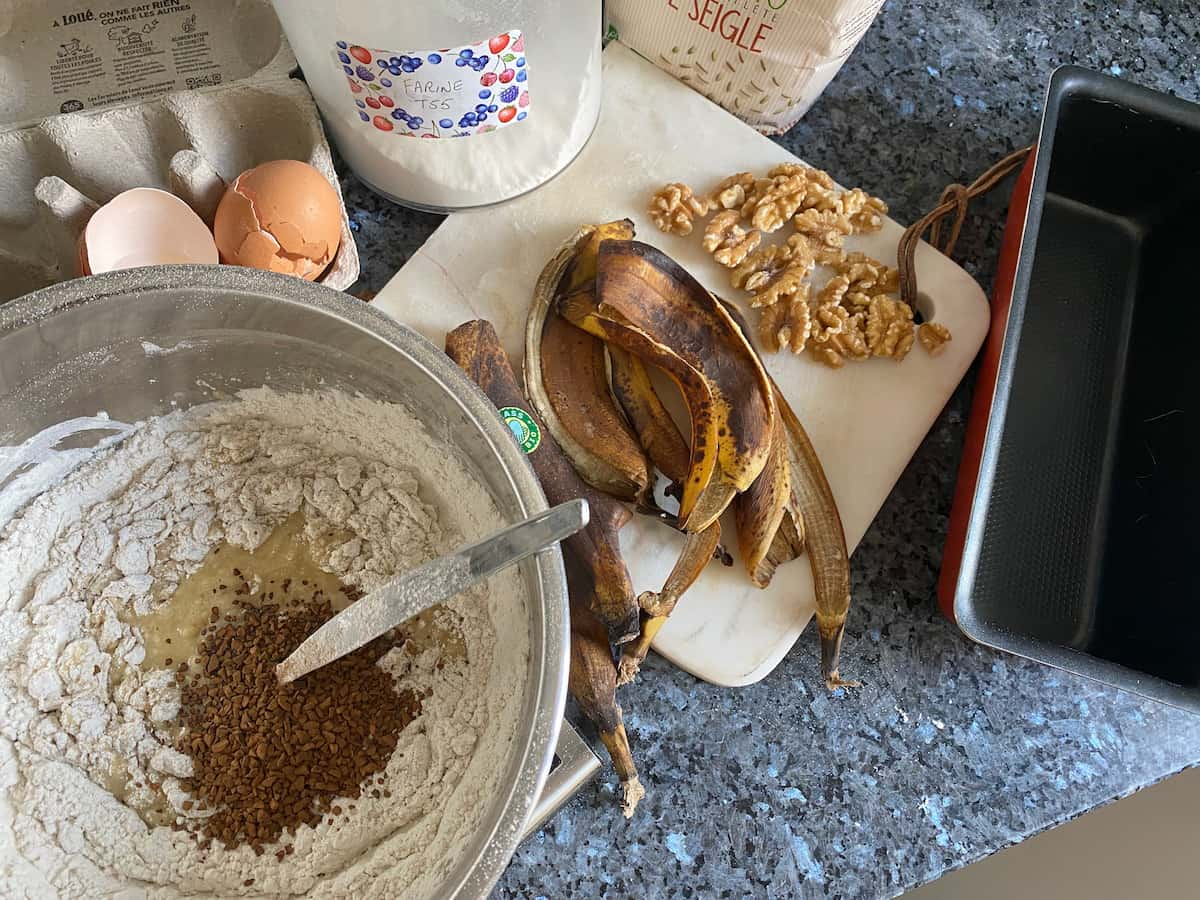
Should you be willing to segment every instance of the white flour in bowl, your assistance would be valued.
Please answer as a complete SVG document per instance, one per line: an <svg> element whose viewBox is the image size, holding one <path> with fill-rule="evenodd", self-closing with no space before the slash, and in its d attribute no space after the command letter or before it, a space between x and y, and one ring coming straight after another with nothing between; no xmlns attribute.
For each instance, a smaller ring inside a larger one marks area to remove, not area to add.
<svg viewBox="0 0 1200 900"><path fill-rule="evenodd" d="M277 861L273 844L259 857L250 846L201 848L189 833L145 822L154 807L181 822L189 816L180 779L191 775L191 760L171 747L171 729L179 709L179 688L166 670L142 671L143 637L129 620L167 604L175 588L221 540L252 550L291 515L302 512L309 536L334 532L343 536L335 545L312 543L318 563L348 585L369 591L398 572L503 524L484 488L401 408L340 394L282 395L265 390L247 391L241 398L147 421L121 442L98 452L64 479L56 472L52 482L0 529L0 879L7 897L150 897L306 894L313 897L425 897L434 892L497 793L516 728L528 663L528 638L519 577L512 571L447 604L446 621L464 639L465 658L446 658L436 649L395 648L380 661L406 688L425 694L421 715L404 730L383 776L390 796L364 793L343 818L327 817L316 827L299 826L291 854Z"/></svg>

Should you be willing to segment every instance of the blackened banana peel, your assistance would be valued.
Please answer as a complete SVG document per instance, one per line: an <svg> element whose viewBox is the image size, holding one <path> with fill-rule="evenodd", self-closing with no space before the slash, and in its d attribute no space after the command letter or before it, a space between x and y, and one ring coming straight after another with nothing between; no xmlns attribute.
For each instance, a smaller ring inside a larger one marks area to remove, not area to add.
<svg viewBox="0 0 1200 900"><path fill-rule="evenodd" d="M524 379L526 393L549 430L582 478L595 488L624 500L641 502L653 481L645 452L622 414L610 389L604 342L566 322L558 315L554 299L560 290L570 290L594 282L598 247L601 240L633 236L632 222L623 220L600 226L586 226L566 241L543 270L535 286L533 303L526 324Z"/></svg>
<svg viewBox="0 0 1200 900"><path fill-rule="evenodd" d="M814 584L817 624L821 649L821 675L829 689L858 686L860 682L843 680L838 673L840 652L850 601L849 557L843 527L833 494L815 449L790 405L772 378L771 383L779 415L768 462L753 486L734 501L740 549L751 581L763 589L769 585L777 567L807 551ZM719 301L744 332L746 325L735 308Z"/></svg>
<svg viewBox="0 0 1200 900"><path fill-rule="evenodd" d="M567 573L570 602L571 653L568 685L570 692L587 718L595 725L608 751L621 784L622 793L621 808L626 818L630 818L645 793L640 781L623 721L622 710L615 697L618 673L604 627L594 616L589 598L594 586L592 576L588 569L569 548L564 548L564 561Z"/></svg>
<svg viewBox="0 0 1200 900"><path fill-rule="evenodd" d="M769 585L778 566L808 552L814 580L823 677L830 689L847 683L838 676L838 660L849 600L849 566L843 528L824 472L803 427L766 372L738 312L715 297L672 260L650 246L633 241L630 222L583 227L562 248L539 278L527 332L526 386L534 402L586 481L644 508L656 468L675 482L680 501L678 526L690 536L663 590L638 597L642 609L639 638L624 647L618 675L622 683L636 674L652 640L682 593L699 577L705 556L719 541L718 518L732 502L742 553L750 579L760 588ZM691 443L684 440L650 383L647 366L662 369L679 387L690 416ZM564 326L564 320L592 337L590 342ZM601 341L608 348L609 366L605 370Z"/></svg>
<svg viewBox="0 0 1200 900"><path fill-rule="evenodd" d="M736 494L749 488L766 464L777 412L773 392L761 362L741 330L718 301L678 264L652 246L630 240L603 240L599 245L594 286L584 284L561 297L558 308L563 317L582 329L666 372L682 391L692 423L689 470L681 490L679 523L688 532L703 532L720 516Z"/></svg>
<svg viewBox="0 0 1200 900"><path fill-rule="evenodd" d="M788 444L789 471L796 510L804 510L803 526L799 525L799 514L795 512L793 521L803 529L803 540L813 577L816 606L816 618L821 648L821 673L830 691L842 686L857 687L860 682L844 680L839 676L839 658L850 601L849 556L842 524L832 492L814 447L793 410L776 387L776 397Z"/></svg>
<svg viewBox="0 0 1200 900"><path fill-rule="evenodd" d="M590 521L586 528L562 542L570 599L571 645L569 688L585 715L594 723L609 751L622 785L622 809L628 818L644 795L615 696L618 674L610 643L632 638L639 634L638 609L617 543L617 530L631 517L629 510L612 498L597 492L582 481L551 435L546 437L529 457L551 504L583 496L590 504ZM484 392L496 407L520 406L525 403L509 361L491 323L477 319L460 325L446 336L446 352Z"/></svg>
<svg viewBox="0 0 1200 900"><path fill-rule="evenodd" d="M640 611L625 564L620 554L618 532L632 515L619 501L584 484L552 437L544 437L541 444L528 455L551 505L582 496L590 505L590 520L588 526L565 540L564 546L570 547L594 575L595 586L590 592L593 613L604 626L612 643L619 644L635 639L640 632L639 617ZM508 359L492 325L487 321L476 320L462 324L446 336L446 352L484 392L497 407L514 406L523 407L526 401L517 383Z"/></svg>

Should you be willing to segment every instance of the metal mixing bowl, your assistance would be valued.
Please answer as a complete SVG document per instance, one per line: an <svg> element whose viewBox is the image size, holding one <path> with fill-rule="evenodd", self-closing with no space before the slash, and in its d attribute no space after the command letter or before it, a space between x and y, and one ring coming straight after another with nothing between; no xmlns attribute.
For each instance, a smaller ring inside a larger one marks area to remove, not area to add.
<svg viewBox="0 0 1200 900"><path fill-rule="evenodd" d="M547 507L534 473L491 403L436 346L362 302L298 279L228 266L162 266L116 272L62 283L0 306L0 447L18 445L53 424L103 411L117 421L132 422L226 396L244 388L266 385L282 391L335 388L405 405L460 458L492 495L502 515L511 521ZM476 833L450 868L437 896L484 897L498 878L515 849L549 770L564 707L567 671L568 606L561 557L555 549L522 564L530 645L530 662L519 722L497 795L491 798ZM73 437L71 446L91 446L106 435L100 430ZM420 459L399 461L420 469Z"/></svg>

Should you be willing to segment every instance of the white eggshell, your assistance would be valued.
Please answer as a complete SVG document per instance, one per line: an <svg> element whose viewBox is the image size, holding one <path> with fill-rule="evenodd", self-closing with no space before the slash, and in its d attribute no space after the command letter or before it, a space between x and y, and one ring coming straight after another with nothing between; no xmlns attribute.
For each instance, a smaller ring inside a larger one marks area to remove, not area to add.
<svg viewBox="0 0 1200 900"><path fill-rule="evenodd" d="M93 214L83 232L88 269L94 274L108 271L160 264L183 263L218 264L218 253L212 234L202 220L183 200L168 192L153 188L135 188L120 193Z"/></svg>

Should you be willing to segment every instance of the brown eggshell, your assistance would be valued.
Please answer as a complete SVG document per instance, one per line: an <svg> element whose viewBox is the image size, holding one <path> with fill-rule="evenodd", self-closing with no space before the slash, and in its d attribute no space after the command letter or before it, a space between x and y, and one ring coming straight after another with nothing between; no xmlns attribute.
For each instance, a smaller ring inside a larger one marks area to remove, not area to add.
<svg viewBox="0 0 1200 900"><path fill-rule="evenodd" d="M78 273L81 276L87 276L92 274L89 266L85 236L85 231L81 231L76 242Z"/></svg>
<svg viewBox="0 0 1200 900"><path fill-rule="evenodd" d="M213 231L222 262L296 275L314 281L332 261L340 243L342 210L336 190L320 172L308 164L293 160L276 160L243 172L228 188L216 210Z"/></svg>

